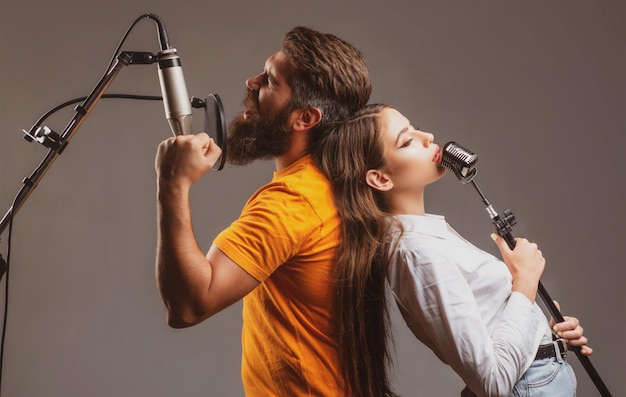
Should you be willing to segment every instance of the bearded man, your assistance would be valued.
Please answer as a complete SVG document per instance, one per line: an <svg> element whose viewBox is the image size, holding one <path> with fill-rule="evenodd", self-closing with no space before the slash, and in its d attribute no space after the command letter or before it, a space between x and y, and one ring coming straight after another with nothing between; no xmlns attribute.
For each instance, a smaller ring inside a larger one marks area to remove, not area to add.
<svg viewBox="0 0 626 397"><path fill-rule="evenodd" d="M335 288L334 272L336 249L340 241L341 230L329 183L312 160L311 153L331 123L339 122L366 105L372 90L364 57L356 48L338 37L297 26L283 37L281 50L269 57L261 73L246 80L245 110L229 124L226 159L232 164L243 165L258 159L273 159L276 167L272 181L258 190L248 201L239 218L217 236L205 256L200 249L193 232L188 193L192 184L209 171L222 152L206 133L172 137L159 144L156 158L158 230L156 268L157 284L166 309L168 325L177 328L188 327L199 323L243 298L242 363L242 381L247 396L318 396L385 395L377 390L361 391L363 378L382 379L383 389L387 387L384 366L362 374L350 364L354 358L341 353L340 337L333 331Z"/></svg>

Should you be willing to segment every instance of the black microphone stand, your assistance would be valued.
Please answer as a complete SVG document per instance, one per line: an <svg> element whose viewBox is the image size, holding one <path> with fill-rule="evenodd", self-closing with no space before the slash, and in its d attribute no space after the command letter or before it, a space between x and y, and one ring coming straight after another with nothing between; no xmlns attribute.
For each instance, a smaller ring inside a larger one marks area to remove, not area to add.
<svg viewBox="0 0 626 397"><path fill-rule="evenodd" d="M34 132L25 132L24 138L29 141L37 141L49 149L48 153L36 169L27 177L23 179L23 185L14 199L13 203L0 222L0 235L1 235L35 188L54 162L67 146L69 142L106 90L123 66L134 64L150 64L156 62L156 58L154 54L147 52L129 52L123 51L118 56L92 91L86 98L83 103L75 107L76 113L60 135L46 126L37 128ZM6 266L0 266L0 270L6 270ZM0 279L5 272L1 271Z"/></svg>
<svg viewBox="0 0 626 397"><path fill-rule="evenodd" d="M512 228L517 222L510 208L504 210L502 216L499 215L483 194L474 180L476 171L474 168L471 173L465 177L461 176L455 169L455 173L462 183L471 182L481 198L486 207L486 209L498 234L505 239L510 249L514 249L516 244L515 239L512 234ZM611 397L611 394L592 364L588 356L582 355L580 346L567 346L572 349L589 375L602 397ZM557 323L565 320L541 282L539 280L538 289L538 294Z"/></svg>
<svg viewBox="0 0 626 397"><path fill-rule="evenodd" d="M42 127L37 126L36 131L25 131L25 139L31 142L37 141L49 149L45 157L31 175L23 179L23 185L15 197L12 204L0 222L0 237L8 225L12 225L12 220L54 162L67 146L71 139L98 102L112 81L123 67L132 63L147 64L155 62L154 55L146 52L128 52L124 51L112 62L102 78L81 105L75 106L76 113L60 135L46 126ZM6 319L7 312L5 307L0 356L0 384L1 384L3 360ZM8 281L8 264L0 254L0 280L6 272ZM8 285L7 286L5 305L8 305Z"/></svg>

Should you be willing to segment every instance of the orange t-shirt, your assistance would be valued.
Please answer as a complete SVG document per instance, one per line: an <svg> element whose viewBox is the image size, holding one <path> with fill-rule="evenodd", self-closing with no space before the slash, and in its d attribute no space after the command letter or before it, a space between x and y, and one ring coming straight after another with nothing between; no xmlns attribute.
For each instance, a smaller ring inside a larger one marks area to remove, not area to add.
<svg viewBox="0 0 626 397"><path fill-rule="evenodd" d="M243 299L242 364L242 378L246 396L345 396L344 383L338 367L336 344L331 335L332 299L334 295L333 272L340 233L340 222L333 203L329 183L314 164L310 156L305 156L283 170L275 172L272 181L260 189L249 199L238 220L217 236L214 243L231 259L262 283Z"/></svg>

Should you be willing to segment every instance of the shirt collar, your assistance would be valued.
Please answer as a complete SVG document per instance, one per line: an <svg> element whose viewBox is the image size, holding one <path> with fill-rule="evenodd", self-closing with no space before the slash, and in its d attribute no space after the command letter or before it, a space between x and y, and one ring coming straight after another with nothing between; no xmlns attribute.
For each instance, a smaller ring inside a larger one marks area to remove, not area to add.
<svg viewBox="0 0 626 397"><path fill-rule="evenodd" d="M415 215L401 214L403 215L395 215L396 218L401 221L406 231L409 231L422 234L440 238L444 237L449 233L448 226L444 216L435 214Z"/></svg>
<svg viewBox="0 0 626 397"><path fill-rule="evenodd" d="M300 158L295 161L288 166L280 170L274 170L274 176L277 177L290 174L296 170L304 168L312 161L312 155L308 154Z"/></svg>

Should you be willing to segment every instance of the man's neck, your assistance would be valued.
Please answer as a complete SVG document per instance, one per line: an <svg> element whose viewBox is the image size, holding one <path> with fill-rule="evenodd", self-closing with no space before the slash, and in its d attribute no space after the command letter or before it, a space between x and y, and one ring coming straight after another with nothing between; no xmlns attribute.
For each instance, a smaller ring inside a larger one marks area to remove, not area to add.
<svg viewBox="0 0 626 397"><path fill-rule="evenodd" d="M292 138L289 149L282 155L274 158L277 171L281 170L289 166L309 153L308 148L308 135L305 133L297 133L292 135Z"/></svg>
<svg viewBox="0 0 626 397"><path fill-rule="evenodd" d="M286 168L308 154L309 153L305 151L293 154L287 154L274 158L275 163L277 172Z"/></svg>

